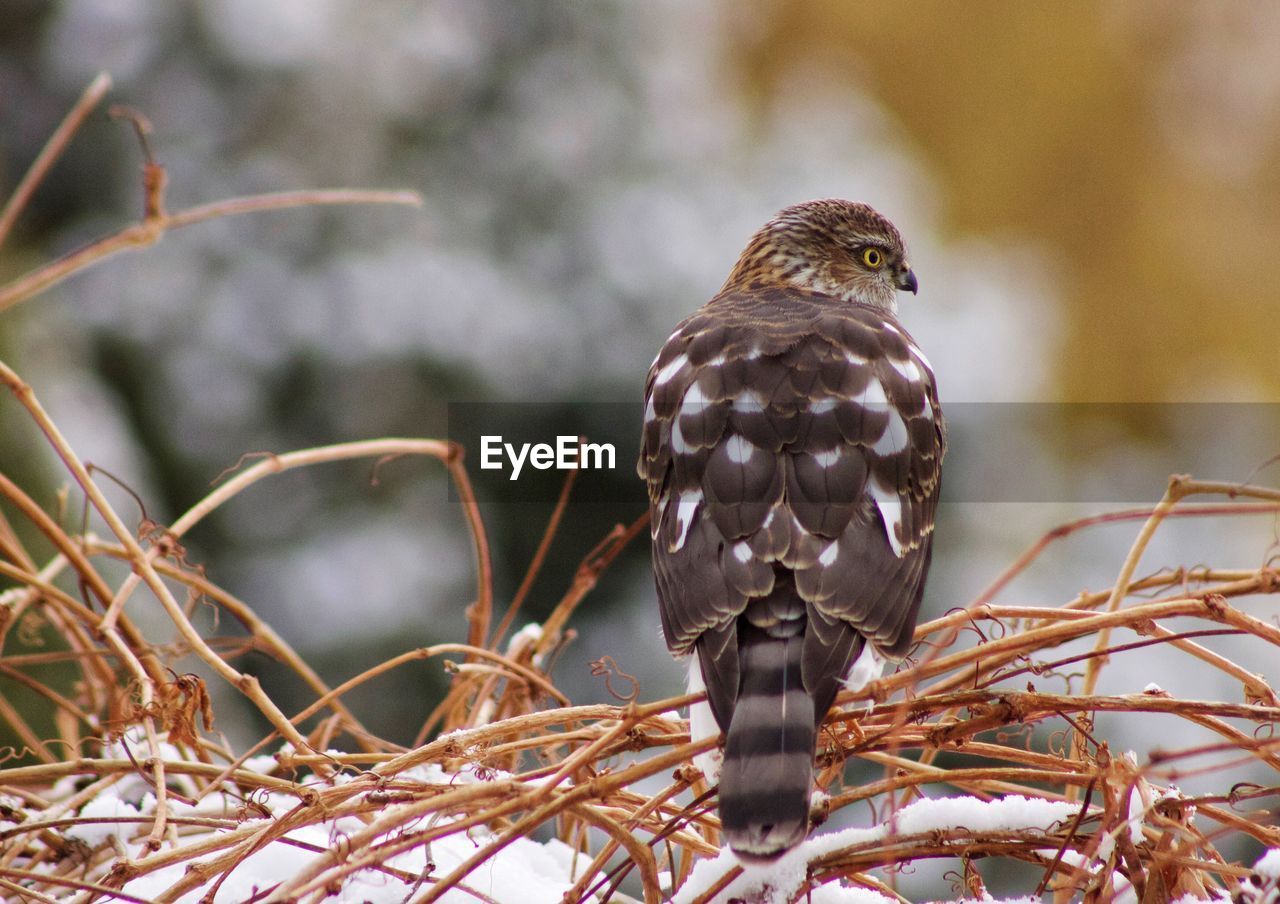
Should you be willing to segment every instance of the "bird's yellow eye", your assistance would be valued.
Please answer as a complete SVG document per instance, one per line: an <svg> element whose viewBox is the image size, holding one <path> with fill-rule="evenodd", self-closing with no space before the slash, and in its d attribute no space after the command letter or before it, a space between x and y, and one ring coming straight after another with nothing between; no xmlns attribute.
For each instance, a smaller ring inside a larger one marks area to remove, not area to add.
<svg viewBox="0 0 1280 904"><path fill-rule="evenodd" d="M884 255L880 250L874 247L868 247L863 249L861 256L862 262L868 267L872 269L878 269L884 264Z"/></svg>

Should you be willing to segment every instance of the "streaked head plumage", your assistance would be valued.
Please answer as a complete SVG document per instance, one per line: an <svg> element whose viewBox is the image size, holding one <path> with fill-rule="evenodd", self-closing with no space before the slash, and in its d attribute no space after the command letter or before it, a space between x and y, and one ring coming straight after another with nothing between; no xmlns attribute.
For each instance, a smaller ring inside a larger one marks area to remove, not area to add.
<svg viewBox="0 0 1280 904"><path fill-rule="evenodd" d="M800 203L783 209L753 235L726 283L726 289L755 285L788 285L871 305L892 313L896 311L896 293L903 290L915 292L919 284L909 264L905 242L895 226L867 204L839 199L823 199Z"/></svg>

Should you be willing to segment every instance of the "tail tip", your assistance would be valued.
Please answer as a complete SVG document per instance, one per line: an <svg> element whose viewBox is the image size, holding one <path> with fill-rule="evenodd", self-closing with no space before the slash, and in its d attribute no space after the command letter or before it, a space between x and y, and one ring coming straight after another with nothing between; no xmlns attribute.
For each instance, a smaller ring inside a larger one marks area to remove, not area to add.
<svg viewBox="0 0 1280 904"><path fill-rule="evenodd" d="M807 820L754 824L738 829L725 829L725 836L730 848L738 859L747 863L765 863L775 861L805 840L809 828Z"/></svg>

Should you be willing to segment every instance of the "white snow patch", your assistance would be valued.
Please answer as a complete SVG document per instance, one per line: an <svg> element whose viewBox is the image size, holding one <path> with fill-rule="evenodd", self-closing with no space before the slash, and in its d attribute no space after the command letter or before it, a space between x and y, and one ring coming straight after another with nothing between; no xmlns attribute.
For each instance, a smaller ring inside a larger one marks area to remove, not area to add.
<svg viewBox="0 0 1280 904"><path fill-rule="evenodd" d="M466 884L495 901L558 904L573 884L574 850L555 839L542 844L522 837L469 875ZM283 839L273 841L238 864L223 881L214 900L218 904L231 904L253 898L258 892L304 870L318 855L316 849L327 853L344 839L366 828L364 822L351 816L293 830ZM87 819L127 819L120 823L88 823L69 826L65 833L95 847L114 837L124 844L147 830L156 806L155 796L147 792L137 806L121 796L123 782L106 788L82 807L78 816ZM400 904L418 891L412 880L408 884L374 869L355 874L330 900L338 904ZM429 852L435 877L443 876L495 837L487 831L475 828L433 841ZM150 901L186 877L189 863L183 862L134 879L124 887L123 892ZM243 801L216 793L207 795L194 807L174 798L168 802L174 816L224 816L237 811ZM467 784L482 781L472 773L448 773L435 763L407 770L401 778L432 784ZM428 851L423 846L389 859L386 864L418 877L426 868ZM297 799L290 795L269 792L254 798L277 818L297 807ZM177 898L177 904L198 904L218 877L211 877L209 882ZM472 894L452 889L440 899L448 904L475 904ZM275 767L275 757L256 757L265 766ZM354 780L350 775L337 780Z"/></svg>
<svg viewBox="0 0 1280 904"><path fill-rule="evenodd" d="M277 754L262 754L247 758L241 765L241 769L265 775L269 775L278 767ZM289 745L290 750L293 748Z"/></svg>
<svg viewBox="0 0 1280 904"><path fill-rule="evenodd" d="M1146 783L1140 780L1131 788L1129 798L1129 816L1127 823L1130 841L1135 844L1140 843L1144 838L1142 828L1147 810L1142 789ZM1128 751L1123 755L1123 759L1132 770L1138 770L1137 756L1134 751Z"/></svg>
<svg viewBox="0 0 1280 904"><path fill-rule="evenodd" d="M506 651L508 656L513 656L524 649L536 646L542 638L543 630L541 624L531 621L513 635L508 642Z"/></svg>
<svg viewBox="0 0 1280 904"><path fill-rule="evenodd" d="M1029 829L1050 830L1055 824L1071 820L1079 810L1079 804L1011 795L997 800L984 801L974 797L928 798L917 801L897 813L894 823L899 834L916 834L952 828L965 828L975 832L1019 831Z"/></svg>
<svg viewBox="0 0 1280 904"><path fill-rule="evenodd" d="M1096 874L1101 867L1101 863L1091 860L1078 852L1069 848L1062 851L1060 856L1063 863L1073 867L1081 868L1091 874Z"/></svg>
<svg viewBox="0 0 1280 904"><path fill-rule="evenodd" d="M1159 793L1156 798L1156 802L1167 801L1185 801L1181 806L1184 813L1189 817L1195 816L1196 808L1194 804L1186 803L1187 798L1176 785L1169 785L1166 789Z"/></svg>
<svg viewBox="0 0 1280 904"><path fill-rule="evenodd" d="M812 890L804 900L813 904L897 904L898 899L888 897L875 890L856 886L850 886L834 883L830 883Z"/></svg>
<svg viewBox="0 0 1280 904"><path fill-rule="evenodd" d="M1280 880L1280 848L1273 848L1266 851L1253 867L1253 871L1262 876L1272 879Z"/></svg>
<svg viewBox="0 0 1280 904"><path fill-rule="evenodd" d="M66 829L66 834L82 841L90 847L95 848L113 836L124 844L137 835L142 825L140 808L117 796L113 787L85 803L78 814L80 819L131 819L136 821L88 823L78 823Z"/></svg>
<svg viewBox="0 0 1280 904"><path fill-rule="evenodd" d="M1106 862L1110 860L1115 848L1115 841L1111 832L1099 834L1096 854L1100 861Z"/></svg>
<svg viewBox="0 0 1280 904"><path fill-rule="evenodd" d="M815 858L851 845L881 840L889 836L891 827L895 834L914 834L962 827L977 832L1041 829L1047 831L1057 824L1072 818L1079 808L1076 804L1013 796L991 801L968 797L920 800L900 810L889 823L869 828L850 828L810 838L772 863L762 864L742 864L727 847L717 857L697 862L689 878L672 899L673 904L687 904L712 887L731 869L741 865L742 873L720 892L719 900L754 898L766 904L784 904L792 899L805 881L807 865ZM829 899L835 902L880 902L883 897L865 897L870 891L839 887L834 893L841 895L861 893L862 897L845 896Z"/></svg>
<svg viewBox="0 0 1280 904"><path fill-rule="evenodd" d="M1135 787L1130 794L1128 828L1131 843L1140 843L1144 838L1142 827L1146 813L1146 809L1139 789Z"/></svg>
<svg viewBox="0 0 1280 904"><path fill-rule="evenodd" d="M688 904L710 889L729 871L738 866L742 866L742 873L721 890L717 900L730 900L734 898L754 899L766 904L785 904L791 900L804 882L809 861L827 852L856 843L878 840L886 835L883 825L869 829L852 828L809 839L771 863L759 864L741 863L729 848L724 848L717 857L697 862L687 881L672 898L672 904ZM879 899L869 899L879 904Z"/></svg>
<svg viewBox="0 0 1280 904"><path fill-rule="evenodd" d="M573 850L556 839L541 844L521 837L467 876L467 885L489 898L501 902L529 902L533 904L558 904L574 882L571 876ZM220 904L247 900L286 877L299 873L317 854L295 846L276 841L245 859L222 884L215 900ZM386 874L370 870L354 875L331 900L340 904L400 904L416 891L411 883L404 883ZM446 874L494 837L487 832L475 829L434 840L429 848L435 877ZM127 884L124 892L150 899L182 879L188 866L184 862L145 876ZM287 838L329 850L335 842L333 826L309 826L289 833ZM387 860L387 865L418 875L426 868L426 847L422 846ZM474 904L474 896L456 888L445 893L439 900L451 904ZM196 904L208 890L204 885L178 898L178 904Z"/></svg>

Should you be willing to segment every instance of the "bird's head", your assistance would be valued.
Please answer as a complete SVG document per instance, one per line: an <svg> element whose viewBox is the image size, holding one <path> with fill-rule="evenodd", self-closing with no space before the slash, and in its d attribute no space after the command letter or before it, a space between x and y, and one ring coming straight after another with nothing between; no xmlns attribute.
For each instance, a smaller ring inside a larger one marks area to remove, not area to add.
<svg viewBox="0 0 1280 904"><path fill-rule="evenodd" d="M807 201L783 209L751 238L724 288L754 284L794 286L869 305L895 314L897 291L917 292L918 282L908 262L906 246L896 227L867 204L837 199Z"/></svg>

